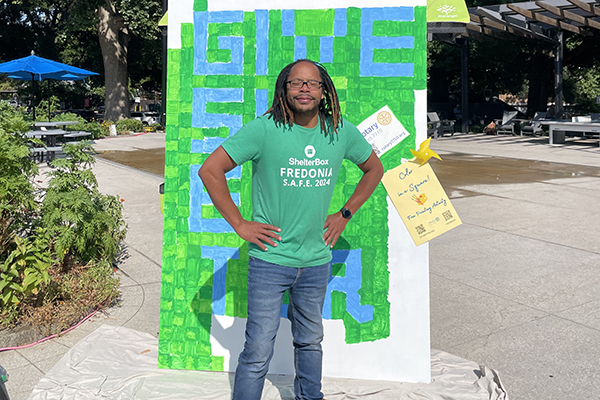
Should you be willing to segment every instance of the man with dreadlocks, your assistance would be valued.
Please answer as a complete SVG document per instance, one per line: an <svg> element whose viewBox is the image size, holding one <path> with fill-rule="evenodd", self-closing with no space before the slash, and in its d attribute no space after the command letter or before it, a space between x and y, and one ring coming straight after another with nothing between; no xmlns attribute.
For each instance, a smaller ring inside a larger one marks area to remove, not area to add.
<svg viewBox="0 0 600 400"><path fill-rule="evenodd" d="M260 400L279 325L283 297L286 290L289 294L288 317L291 322L296 374L294 384L296 400L322 400L321 387L322 356L321 343L323 337L322 310L330 275L331 251L352 216L373 193L383 174L383 165L356 127L341 117L338 97L331 79L321 64L308 60L299 60L285 67L278 76L272 106L264 115L248 123L211 154L200 169L199 174L216 208L241 238L249 242L248 307L244 350L240 354L234 382L233 399ZM253 212L251 221L243 219L228 190L225 173L251 159L252 163L252 190ZM343 159L348 159L358 165L363 174L353 193L339 212L327 215L334 187Z"/></svg>

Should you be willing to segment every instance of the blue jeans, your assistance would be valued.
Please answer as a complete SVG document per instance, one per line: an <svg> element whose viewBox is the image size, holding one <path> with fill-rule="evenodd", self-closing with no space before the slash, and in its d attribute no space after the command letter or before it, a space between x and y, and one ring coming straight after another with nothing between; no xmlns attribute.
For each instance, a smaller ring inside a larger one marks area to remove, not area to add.
<svg viewBox="0 0 600 400"><path fill-rule="evenodd" d="M295 375L294 386L296 400L320 400L324 397L321 391L322 357L321 342L323 338L322 311L327 285L330 275L330 263L312 267L300 268L292 268L266 262L250 256L248 278L248 316L246 327L244 351L240 354L236 371L233 394L233 400L260 400L269 364L272 357L276 335L279 327L282 302L285 290L289 291L288 317L291 322L294 350Z"/></svg>

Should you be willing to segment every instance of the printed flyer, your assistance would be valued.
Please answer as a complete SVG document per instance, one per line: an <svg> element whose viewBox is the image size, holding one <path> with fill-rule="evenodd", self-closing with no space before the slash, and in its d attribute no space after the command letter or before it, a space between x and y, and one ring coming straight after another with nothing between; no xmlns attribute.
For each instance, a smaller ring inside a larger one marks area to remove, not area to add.
<svg viewBox="0 0 600 400"><path fill-rule="evenodd" d="M446 232L462 223L430 165L427 163L421 166L415 161L408 161L385 173L382 182L415 243L418 246Z"/></svg>
<svg viewBox="0 0 600 400"><path fill-rule="evenodd" d="M380 157L404 139L409 136L409 134L387 105L386 105L361 123L357 127L378 156Z"/></svg>

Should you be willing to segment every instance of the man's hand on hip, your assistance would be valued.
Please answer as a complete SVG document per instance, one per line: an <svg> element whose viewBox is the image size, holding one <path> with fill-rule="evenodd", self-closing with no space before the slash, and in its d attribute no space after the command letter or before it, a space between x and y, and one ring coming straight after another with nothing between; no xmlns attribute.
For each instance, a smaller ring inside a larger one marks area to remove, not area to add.
<svg viewBox="0 0 600 400"><path fill-rule="evenodd" d="M275 226L252 221L245 220L242 216L239 210L232 200L225 174L233 169L237 165L224 149L220 146L211 154L203 164L199 171L199 175L202 180L207 191L211 198L214 205L224 218L234 229L241 238L260 247L262 250L267 251L266 243L274 247L278 245L271 239L281 240L281 238L276 232L281 232L281 229Z"/></svg>
<svg viewBox="0 0 600 400"><path fill-rule="evenodd" d="M334 247L341 234L342 234L348 222L348 219L345 219L342 215L340 211L336 213L327 216L324 227L326 230L324 234L323 238L326 244L332 248Z"/></svg>
<svg viewBox="0 0 600 400"><path fill-rule="evenodd" d="M251 221L243 220L234 228L237 234L243 239L260 247L264 251L268 250L264 243L268 244L276 248L277 244L271 239L281 241L281 237L277 233L281 232L281 229L272 225Z"/></svg>

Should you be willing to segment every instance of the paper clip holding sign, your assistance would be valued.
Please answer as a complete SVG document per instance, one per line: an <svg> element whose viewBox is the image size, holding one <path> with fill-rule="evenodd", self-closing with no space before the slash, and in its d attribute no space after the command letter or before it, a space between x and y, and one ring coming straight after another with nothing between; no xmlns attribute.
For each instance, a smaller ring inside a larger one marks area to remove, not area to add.
<svg viewBox="0 0 600 400"><path fill-rule="evenodd" d="M414 160L408 161L385 173L382 182L396 209L401 217L414 241L417 246L428 241L457 226L462 223L435 174L427 161L433 157L441 160L440 156L429 148L430 138L421 143L418 151L411 149L411 153L415 156Z"/></svg>

